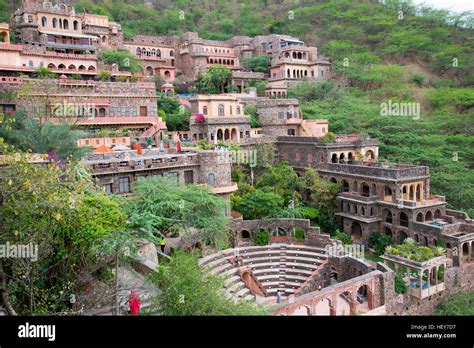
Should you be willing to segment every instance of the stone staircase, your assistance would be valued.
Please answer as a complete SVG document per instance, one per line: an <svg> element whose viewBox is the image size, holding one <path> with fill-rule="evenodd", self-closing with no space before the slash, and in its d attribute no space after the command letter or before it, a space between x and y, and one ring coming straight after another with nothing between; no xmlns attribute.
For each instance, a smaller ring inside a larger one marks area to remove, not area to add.
<svg viewBox="0 0 474 348"><path fill-rule="evenodd" d="M258 282L265 290L267 297L275 297L278 289L282 294L283 299L292 294L313 279L317 273L327 262L327 256L323 248L289 244L274 244L266 246L250 246L224 250L207 256L200 260L200 265L211 274L220 275L224 277L225 292L228 297L237 300L255 300L255 296L238 274L239 269L250 268L252 274ZM228 260L236 255L241 255L244 261L243 266L234 266Z"/></svg>

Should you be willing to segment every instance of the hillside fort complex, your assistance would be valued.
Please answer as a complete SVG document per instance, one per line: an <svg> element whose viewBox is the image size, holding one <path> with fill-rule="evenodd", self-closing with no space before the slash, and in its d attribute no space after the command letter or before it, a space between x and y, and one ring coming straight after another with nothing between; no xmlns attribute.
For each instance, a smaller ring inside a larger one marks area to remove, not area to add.
<svg viewBox="0 0 474 348"><path fill-rule="evenodd" d="M447 208L446 197L432 194L430 188L430 172L428 167L379 161L378 140L357 134L337 134L331 139L328 120L322 119L305 120L297 99L288 98L287 89L303 81L324 81L332 78L332 60L297 38L284 35L240 36L224 41L207 40L192 31L179 36L151 36L139 35L125 39L121 26L104 16L77 12L73 6L58 1L23 0L21 8L14 12L10 22L0 24L0 113L8 116L21 111L29 117L47 119L54 123L67 122L88 134L78 141L78 145L92 147L93 153L83 157L97 183L109 194L130 195L136 182L142 177L161 176L168 177L178 184L208 185L212 192L228 200L239 188L231 178L231 168L236 159L226 155L221 145L238 145L242 151L255 151L260 144L271 144L276 151L272 160L275 165L285 160L301 176L309 168L314 168L322 178L339 185L337 219L355 245L367 246L371 235L378 232L391 237L395 244L411 238L419 245L430 247L443 246L447 254L422 263L394 256L386 256L383 262L371 262L344 251L341 242L322 232L307 219L282 219L246 220L227 209L226 214L231 220L233 248L210 253L199 260L204 271L225 276L225 294L235 300L244 299L270 306L275 315L427 314L447 295L462 290L473 291L474 284L466 267L474 262L474 223L466 213ZM213 66L226 66L230 71L231 92L216 94L179 93L174 91L182 85L192 85ZM188 129L170 131L158 107L160 97L172 98L190 112ZM127 62L108 64L101 54L117 50L126 51L141 63L140 71L129 71ZM262 55L269 55L268 73L245 70L243 60ZM405 280L410 291L401 296L394 292L395 270L408 269ZM262 229L270 230L271 238L268 246L253 245L253 234ZM252 127L252 116L246 112L249 106L255 107L259 127ZM258 95L252 83L267 82L265 92ZM295 242L293 235L296 228L304 231L304 242ZM56 75L39 78L42 67ZM237 255L243 257L243 264L228 262ZM209 144L208 151L198 147L203 143ZM277 291L282 300L276 304Z"/></svg>

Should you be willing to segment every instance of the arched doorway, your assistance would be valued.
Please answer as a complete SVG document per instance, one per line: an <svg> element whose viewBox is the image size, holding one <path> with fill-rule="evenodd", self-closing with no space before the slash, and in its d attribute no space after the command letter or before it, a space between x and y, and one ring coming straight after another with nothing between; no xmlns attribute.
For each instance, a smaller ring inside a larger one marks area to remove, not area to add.
<svg viewBox="0 0 474 348"><path fill-rule="evenodd" d="M225 129L224 134L224 140L227 141L230 139L230 134L229 129Z"/></svg>
<svg viewBox="0 0 474 348"><path fill-rule="evenodd" d="M433 216L431 211L428 211L425 216L425 221L427 222L431 222L433 220Z"/></svg>
<svg viewBox="0 0 474 348"><path fill-rule="evenodd" d="M337 158L337 154L333 154L331 158L331 163L336 163L338 162Z"/></svg>
<svg viewBox="0 0 474 348"><path fill-rule="evenodd" d="M422 213L420 211L417 215L416 220L418 222L423 222L423 220L424 218Z"/></svg>
<svg viewBox="0 0 474 348"><path fill-rule="evenodd" d="M359 242L359 244L362 240L362 229L360 224L356 221L354 221L351 228L351 237L354 242Z"/></svg>
<svg viewBox="0 0 474 348"><path fill-rule="evenodd" d="M409 222L407 214L403 212L401 212L399 216L400 220L400 225L406 227L410 226L409 225Z"/></svg>
<svg viewBox="0 0 474 348"><path fill-rule="evenodd" d="M357 291L356 299L357 301L356 311L359 312L366 312L371 309L369 305L370 300L369 299L370 292L367 285L361 285Z"/></svg>
<svg viewBox="0 0 474 348"><path fill-rule="evenodd" d="M234 127L231 131L231 140L233 141L237 141L237 131Z"/></svg>
<svg viewBox="0 0 474 348"><path fill-rule="evenodd" d="M349 183L345 180L343 180L342 183L342 192L349 192L350 190Z"/></svg>
<svg viewBox="0 0 474 348"><path fill-rule="evenodd" d="M438 208L435 212L434 217L436 219L440 219L441 217L441 212Z"/></svg>
<svg viewBox="0 0 474 348"><path fill-rule="evenodd" d="M326 315L326 316L331 314L331 309L330 311L331 306L331 302L329 299L325 298L323 299L322 299L316 303L315 308L313 315Z"/></svg>
<svg viewBox="0 0 474 348"><path fill-rule="evenodd" d="M244 240L250 240L250 232L246 230L242 230L244 231L241 231L241 239Z"/></svg>
<svg viewBox="0 0 474 348"><path fill-rule="evenodd" d="M353 164L354 162L354 160L352 152L349 152L348 155L348 162L349 164Z"/></svg>
<svg viewBox="0 0 474 348"><path fill-rule="evenodd" d="M345 163L345 157L344 153L341 153L339 157L339 163Z"/></svg>
<svg viewBox="0 0 474 348"><path fill-rule="evenodd" d="M223 134L222 129L218 129L217 132L217 139L218 141L222 141L223 139Z"/></svg>

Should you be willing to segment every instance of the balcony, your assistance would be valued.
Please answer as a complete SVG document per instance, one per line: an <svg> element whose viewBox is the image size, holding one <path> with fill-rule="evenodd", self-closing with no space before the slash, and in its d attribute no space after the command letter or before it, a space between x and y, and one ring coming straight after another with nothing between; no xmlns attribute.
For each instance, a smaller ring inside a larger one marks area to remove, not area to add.
<svg viewBox="0 0 474 348"><path fill-rule="evenodd" d="M237 183L233 182L230 184L232 185L220 187L211 187L211 191L215 194L223 194L230 193L234 192L238 190L238 186Z"/></svg>
<svg viewBox="0 0 474 348"><path fill-rule="evenodd" d="M84 59L97 60L97 55L95 54L75 54L56 52L47 52L43 55L50 57L68 58L75 59Z"/></svg>

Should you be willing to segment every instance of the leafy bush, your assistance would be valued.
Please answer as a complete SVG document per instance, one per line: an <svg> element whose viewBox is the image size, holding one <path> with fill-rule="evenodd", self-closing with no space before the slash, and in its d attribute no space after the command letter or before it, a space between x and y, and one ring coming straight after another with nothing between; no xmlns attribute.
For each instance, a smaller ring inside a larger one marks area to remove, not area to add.
<svg viewBox="0 0 474 348"><path fill-rule="evenodd" d="M443 316L449 315L451 316L455 315L468 316L474 316L474 293L462 293L447 297L441 302L437 309L436 314Z"/></svg>
<svg viewBox="0 0 474 348"><path fill-rule="evenodd" d="M304 242L305 238L304 230L300 228L295 228L294 235L295 240L299 242Z"/></svg>
<svg viewBox="0 0 474 348"><path fill-rule="evenodd" d="M398 256L419 262L423 262L442 255L446 253L445 249L441 247L432 247L422 246L416 245L412 238L407 238L402 244L391 246L387 246L385 250L385 254Z"/></svg>
<svg viewBox="0 0 474 348"><path fill-rule="evenodd" d="M268 230L266 229L261 229L252 232L252 240L254 245L259 246L263 246L268 245L268 244L270 240L270 234Z"/></svg>
<svg viewBox="0 0 474 348"><path fill-rule="evenodd" d="M407 285L403 279L400 275L396 274L394 280L395 292L398 294L403 294L407 293L408 289Z"/></svg>
<svg viewBox="0 0 474 348"><path fill-rule="evenodd" d="M215 275L206 275L198 264L198 260L194 255L181 252L177 252L172 256L171 260L160 265L158 274L154 273L148 278L151 282L159 286L162 291L159 296L153 299L153 303L151 311L155 314L170 316L209 316L232 315L260 315L268 313L247 302L234 303L232 300L225 297L222 292L224 285L223 279Z"/></svg>
<svg viewBox="0 0 474 348"><path fill-rule="evenodd" d="M346 245L352 244L352 240L350 235L345 232L337 230L335 230L331 235L332 237L341 241L342 241L343 244Z"/></svg>
<svg viewBox="0 0 474 348"><path fill-rule="evenodd" d="M392 240L392 237L388 235L383 234L379 232L374 232L369 238L368 243L369 247L374 249L376 251L377 255L381 255L384 254L385 250L386 247L391 244Z"/></svg>

